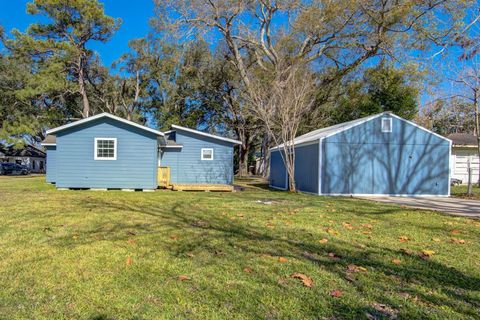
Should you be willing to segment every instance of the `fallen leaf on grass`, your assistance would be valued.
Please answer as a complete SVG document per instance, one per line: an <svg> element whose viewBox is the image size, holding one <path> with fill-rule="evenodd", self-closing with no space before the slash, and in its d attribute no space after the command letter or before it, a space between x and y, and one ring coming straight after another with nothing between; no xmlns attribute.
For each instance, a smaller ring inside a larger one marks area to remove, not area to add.
<svg viewBox="0 0 480 320"><path fill-rule="evenodd" d="M362 224L361 227L369 229L372 229L374 227L370 224Z"/></svg>
<svg viewBox="0 0 480 320"><path fill-rule="evenodd" d="M342 224L344 228L349 230L353 230L354 228L350 223L346 222L345 222Z"/></svg>
<svg viewBox="0 0 480 320"><path fill-rule="evenodd" d="M403 243L409 241L410 239L406 236L400 236L399 239L399 241Z"/></svg>
<svg viewBox="0 0 480 320"><path fill-rule="evenodd" d="M442 240L439 238L432 238L432 241L436 242L440 242Z"/></svg>
<svg viewBox="0 0 480 320"><path fill-rule="evenodd" d="M366 272L369 271L365 268L360 266L358 266L354 264L349 264L347 267L347 272L353 273L356 272Z"/></svg>
<svg viewBox="0 0 480 320"><path fill-rule="evenodd" d="M435 251L431 250L421 250L420 253L420 257L424 259L427 259L431 257L431 256L435 254Z"/></svg>
<svg viewBox="0 0 480 320"><path fill-rule="evenodd" d="M376 315L369 313L367 314L373 317L372 319L377 319L381 318L386 317L389 319L396 319L398 311L384 304L377 303L373 303L372 306L380 315Z"/></svg>
<svg viewBox="0 0 480 320"><path fill-rule="evenodd" d="M186 256L192 258L194 257L194 254L190 252L188 252L187 251Z"/></svg>
<svg viewBox="0 0 480 320"><path fill-rule="evenodd" d="M328 233L334 235L339 235L339 232L331 228L327 228L326 231Z"/></svg>
<svg viewBox="0 0 480 320"><path fill-rule="evenodd" d="M130 257L127 257L126 262L125 261L126 266L129 266L133 264L133 260L132 257L128 256Z"/></svg>
<svg viewBox="0 0 480 320"><path fill-rule="evenodd" d="M319 244L320 243L324 244L328 242L328 239L324 239L326 238L319 240Z"/></svg>
<svg viewBox="0 0 480 320"><path fill-rule="evenodd" d="M265 225L267 226L265 227L272 229L275 227L273 224L269 223Z"/></svg>
<svg viewBox="0 0 480 320"><path fill-rule="evenodd" d="M135 244L136 241L134 239L130 239L126 241L128 242L126 243L131 244Z"/></svg>
<svg viewBox="0 0 480 320"><path fill-rule="evenodd" d="M464 239L451 238L450 241L452 243L460 244L464 244L466 243Z"/></svg>
<svg viewBox="0 0 480 320"><path fill-rule="evenodd" d="M287 259L283 257L279 257L278 262L282 263L286 263L288 260Z"/></svg>
<svg viewBox="0 0 480 320"><path fill-rule="evenodd" d="M330 295L333 297L338 298L342 296L343 294L343 292L339 290L334 290L330 292Z"/></svg>
<svg viewBox="0 0 480 320"><path fill-rule="evenodd" d="M191 280L191 279L192 278L187 275L181 275L176 278L180 281L184 281Z"/></svg>
<svg viewBox="0 0 480 320"><path fill-rule="evenodd" d="M252 273L253 271L253 269L249 267L245 267L243 271L246 273Z"/></svg>
<svg viewBox="0 0 480 320"><path fill-rule="evenodd" d="M169 239L174 240L178 240L178 236L174 235L173 235L169 237L171 238Z"/></svg>
<svg viewBox="0 0 480 320"><path fill-rule="evenodd" d="M458 234L461 232L459 230L455 229L454 229L449 232L452 234Z"/></svg>
<svg viewBox="0 0 480 320"><path fill-rule="evenodd" d="M244 217L244 214L239 213L238 215L237 213L237 217Z"/></svg>
<svg viewBox="0 0 480 320"><path fill-rule="evenodd" d="M397 259L393 259L392 262L392 263L396 265L400 265L401 264L401 260Z"/></svg>
<svg viewBox="0 0 480 320"><path fill-rule="evenodd" d="M308 287L312 287L313 283L313 280L309 277L301 273L293 273L291 276L292 278L301 279L304 286Z"/></svg>
<svg viewBox="0 0 480 320"><path fill-rule="evenodd" d="M340 258L338 256L337 257L335 253L331 252L329 254L328 252L328 257L332 259L333 260L339 260Z"/></svg>

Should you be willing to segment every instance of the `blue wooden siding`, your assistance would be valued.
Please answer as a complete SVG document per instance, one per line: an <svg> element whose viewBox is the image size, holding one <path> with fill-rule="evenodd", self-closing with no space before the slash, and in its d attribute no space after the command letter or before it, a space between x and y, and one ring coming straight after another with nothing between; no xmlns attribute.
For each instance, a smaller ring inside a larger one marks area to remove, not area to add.
<svg viewBox="0 0 480 320"><path fill-rule="evenodd" d="M56 181L56 146L46 146L46 182L53 183L57 182Z"/></svg>
<svg viewBox="0 0 480 320"><path fill-rule="evenodd" d="M281 154L278 150L276 151L272 151L270 157L270 177L269 182L272 187L283 189L287 189L287 177L286 168Z"/></svg>
<svg viewBox="0 0 480 320"><path fill-rule="evenodd" d="M90 122L61 131L57 133L57 157L56 161L57 173L56 186L60 188L121 188L144 189L155 189L157 185L157 135L109 118L101 118ZM117 160L94 160L94 138L117 138Z"/></svg>
<svg viewBox="0 0 480 320"><path fill-rule="evenodd" d="M316 143L304 146L300 146L295 148L295 182L297 190L301 191L314 193L318 193L318 182L319 176L318 172L319 156L319 147L318 142L314 142Z"/></svg>
<svg viewBox="0 0 480 320"><path fill-rule="evenodd" d="M381 116L347 130L326 138L322 142L322 161L321 192L325 194L379 194L402 195L447 195L449 187L449 142L408 123L402 120L392 117L392 133L381 133L381 119L386 116Z"/></svg>
<svg viewBox="0 0 480 320"><path fill-rule="evenodd" d="M170 148L162 150L160 164L162 166L167 166L171 168L171 183L199 184L203 183L216 184L233 184L233 144L231 143L177 129L174 135L177 144L183 145L183 148ZM201 148L212 148L214 152L214 160L201 160Z"/></svg>

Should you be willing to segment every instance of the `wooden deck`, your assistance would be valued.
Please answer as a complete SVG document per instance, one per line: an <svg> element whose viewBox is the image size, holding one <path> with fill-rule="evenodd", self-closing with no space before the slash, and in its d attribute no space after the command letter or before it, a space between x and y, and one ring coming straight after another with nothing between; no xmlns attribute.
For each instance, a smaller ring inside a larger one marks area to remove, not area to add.
<svg viewBox="0 0 480 320"><path fill-rule="evenodd" d="M233 192L235 188L231 185L217 184L172 184L171 186L173 191L208 191L229 192Z"/></svg>

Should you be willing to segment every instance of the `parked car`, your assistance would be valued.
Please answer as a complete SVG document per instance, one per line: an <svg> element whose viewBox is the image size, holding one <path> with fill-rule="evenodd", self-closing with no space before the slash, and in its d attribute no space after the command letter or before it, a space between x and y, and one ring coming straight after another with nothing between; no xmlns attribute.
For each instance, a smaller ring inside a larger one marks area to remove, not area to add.
<svg viewBox="0 0 480 320"><path fill-rule="evenodd" d="M462 180L455 178L451 178L450 184L452 185L450 186L460 185L462 184Z"/></svg>
<svg viewBox="0 0 480 320"><path fill-rule="evenodd" d="M5 175L26 175L30 174L30 169L26 166L24 166L19 164L11 163L1 163L0 166L0 174Z"/></svg>
<svg viewBox="0 0 480 320"><path fill-rule="evenodd" d="M15 166L15 164L13 163L0 163L0 175L5 175L12 174L14 170Z"/></svg>

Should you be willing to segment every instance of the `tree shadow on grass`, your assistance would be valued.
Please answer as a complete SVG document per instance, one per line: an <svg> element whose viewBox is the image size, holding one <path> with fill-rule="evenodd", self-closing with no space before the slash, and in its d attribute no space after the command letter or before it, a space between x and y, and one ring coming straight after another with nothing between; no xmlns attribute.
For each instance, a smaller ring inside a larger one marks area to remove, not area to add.
<svg viewBox="0 0 480 320"><path fill-rule="evenodd" d="M137 205L127 202L115 203L99 199L90 199L88 203L79 201L78 205L87 208L104 208L108 211L119 211L148 216L149 222L141 223L118 222L83 232L82 237L74 242L67 236L52 239L52 245L69 246L91 243L100 240L128 240L133 234L158 236L158 241L168 242L170 234L181 234L180 239L165 246L172 256L183 257L189 252L226 250L225 255L242 255L251 254L258 256L286 257L290 259L296 259L315 264L320 269L335 275L353 288L360 296L364 290L371 291L375 288L375 293L370 293L376 301L397 307L402 317L414 318L428 316L413 308L403 308L399 304L399 293L420 299L422 304L439 309L445 306L465 316L475 317L480 304L479 299L473 297L472 292L477 292L480 287L480 279L463 273L454 268L430 259L424 260L414 254L380 246L373 242L365 248L360 248L353 243L337 240L321 245L312 242L312 235L294 230L269 229L240 220L231 220L217 212L200 208L192 209L187 203L179 201L168 206L161 203L157 206ZM333 308L335 317L364 317L367 312L371 314L377 312L368 305L356 306L334 299L329 302ZM347 267L352 264L365 267L378 279L382 279L391 282L376 282L374 288L366 288L362 281L353 281L347 277ZM398 265L392 264L381 257L402 256L405 263ZM279 286L277 277L265 276L258 281L274 286ZM315 305L305 301L304 308L312 313L320 312ZM386 209L385 213L393 214L399 210L393 207ZM336 258L329 257L329 253L334 253ZM218 259L219 264L228 257ZM440 294L433 293L440 289ZM393 297L392 292L398 296Z"/></svg>

